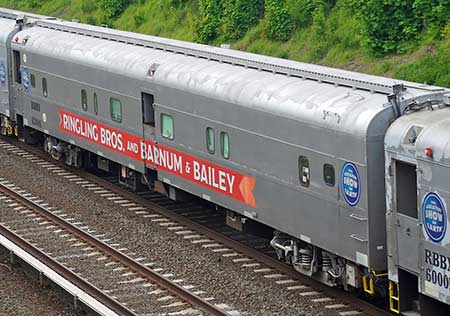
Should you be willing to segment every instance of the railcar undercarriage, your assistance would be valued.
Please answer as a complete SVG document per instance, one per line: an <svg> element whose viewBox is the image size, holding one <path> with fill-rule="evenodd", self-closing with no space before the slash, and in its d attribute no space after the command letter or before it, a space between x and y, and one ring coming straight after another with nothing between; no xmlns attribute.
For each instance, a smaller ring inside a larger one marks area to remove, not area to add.
<svg viewBox="0 0 450 316"><path fill-rule="evenodd" d="M292 265L296 271L313 278L323 283L333 287L338 286L343 286L347 291L351 287L358 288L360 285L360 279L357 267L343 258L335 255L317 247L300 240L295 239L283 233L276 231L274 236L270 243L277 253L278 259Z"/></svg>
<svg viewBox="0 0 450 316"><path fill-rule="evenodd" d="M67 165L72 166L80 169L83 165L82 149L76 146L62 141L50 136L46 136L44 143L44 151L50 154L52 158L58 161L64 161Z"/></svg>

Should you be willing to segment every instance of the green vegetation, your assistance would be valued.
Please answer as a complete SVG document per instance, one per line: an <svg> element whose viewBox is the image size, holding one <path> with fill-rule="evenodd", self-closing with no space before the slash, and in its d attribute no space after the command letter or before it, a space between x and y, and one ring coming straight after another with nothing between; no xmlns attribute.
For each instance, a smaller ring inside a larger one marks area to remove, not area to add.
<svg viewBox="0 0 450 316"><path fill-rule="evenodd" d="M224 2L223 6L224 6L222 21L221 37L224 41L237 40L243 37L250 28L258 24L259 20L262 16L263 0L230 0Z"/></svg>
<svg viewBox="0 0 450 316"><path fill-rule="evenodd" d="M284 0L265 0L265 7L266 29L266 33L269 39L281 41L287 41L290 37L293 30L293 20L289 13L288 8Z"/></svg>
<svg viewBox="0 0 450 316"><path fill-rule="evenodd" d="M222 6L221 0L199 0L198 2L200 14L200 19L195 24L196 31L196 35L195 39L202 43L207 43L212 41L219 36L219 29L221 25L223 7Z"/></svg>
<svg viewBox="0 0 450 316"><path fill-rule="evenodd" d="M82 22L99 25L104 24L116 28L184 40L217 45L228 43L237 49L364 72L450 87L450 0L98 0L0 0L0 6L70 19L78 19Z"/></svg>

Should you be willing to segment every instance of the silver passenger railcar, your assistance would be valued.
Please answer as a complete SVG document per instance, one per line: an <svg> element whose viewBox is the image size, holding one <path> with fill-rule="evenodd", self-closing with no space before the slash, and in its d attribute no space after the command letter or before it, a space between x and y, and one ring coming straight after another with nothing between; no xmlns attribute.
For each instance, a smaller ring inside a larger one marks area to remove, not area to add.
<svg viewBox="0 0 450 316"><path fill-rule="evenodd" d="M134 187L144 183L176 199L188 192L211 202L227 211L229 224L239 229L244 229L247 222L260 222L276 231L271 243L280 258L290 263L299 271L331 286L341 286L348 290L361 288L372 295L383 290L387 280L386 239L386 182L388 190L392 189L384 174L384 142L387 129L407 109L427 104L443 104L448 90L240 52L96 27L72 22L36 18L30 23L17 22L13 37L6 41L10 77L10 112L1 112L5 127L16 128L19 136L32 143L43 140L46 150L55 158L77 167L89 164L108 171L117 166L120 181ZM389 279L398 282L395 259L395 248L390 249L394 254L389 266ZM396 235L390 234L390 245L395 245ZM399 296L392 291L391 303ZM388 203L388 211L392 214L392 205Z"/></svg>
<svg viewBox="0 0 450 316"><path fill-rule="evenodd" d="M389 129L386 138L386 194L388 210L387 216L389 277L390 281L390 306L395 310L421 312L422 315L450 315L450 240L448 210L450 203L450 150L449 146L450 134L450 94L439 100L426 100L422 105L414 103L405 108L411 113L396 120Z"/></svg>
<svg viewBox="0 0 450 316"><path fill-rule="evenodd" d="M10 67L13 63L14 58L19 56L11 54L11 48L13 36L23 28L25 20L26 19L30 22L39 19L48 19L48 17L32 14L28 14L28 12L26 17L23 12L13 10L3 9L0 12L0 91L0 133L4 135L9 134L9 135L18 134L18 130L14 131L12 125L8 123L8 118L14 117L14 100L11 92L12 88L12 67Z"/></svg>

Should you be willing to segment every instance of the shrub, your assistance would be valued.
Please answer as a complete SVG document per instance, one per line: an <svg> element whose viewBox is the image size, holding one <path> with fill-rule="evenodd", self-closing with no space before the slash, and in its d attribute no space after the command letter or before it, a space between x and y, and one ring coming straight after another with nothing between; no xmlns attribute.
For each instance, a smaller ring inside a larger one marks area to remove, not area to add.
<svg viewBox="0 0 450 316"><path fill-rule="evenodd" d="M106 19L106 20L114 18L120 15L126 8L129 4L130 4L131 0L99 0L98 4L99 8L102 10L102 13Z"/></svg>
<svg viewBox="0 0 450 316"><path fill-rule="evenodd" d="M170 5L176 8L182 7L181 6L186 4L189 0L170 0ZM144 0L139 0L142 1L146 1Z"/></svg>
<svg viewBox="0 0 450 316"><path fill-rule="evenodd" d="M267 20L266 32L269 38L280 41L285 41L289 39L292 33L293 29L293 24L288 9L286 5L285 0L265 0L265 16Z"/></svg>
<svg viewBox="0 0 450 316"><path fill-rule="evenodd" d="M81 9L84 13L88 13L88 14L93 12L97 9L96 8L95 2L94 2L90 0L82 0L81 3Z"/></svg>
<svg viewBox="0 0 450 316"><path fill-rule="evenodd" d="M234 40L238 39L244 36L251 27L257 24L262 14L263 5L262 0L228 0L224 2L224 11L222 23L223 23L222 35L225 40L229 39Z"/></svg>
<svg viewBox="0 0 450 316"><path fill-rule="evenodd" d="M221 0L199 0L199 6L200 16L198 21L195 26L196 34L196 40L202 43L207 43L217 38L221 24L222 12L222 4Z"/></svg>
<svg viewBox="0 0 450 316"><path fill-rule="evenodd" d="M43 0L23 0L19 2L20 5L26 7L24 8L32 9L36 9L42 6L43 2Z"/></svg>
<svg viewBox="0 0 450 316"><path fill-rule="evenodd" d="M145 21L145 15L143 11L141 10L137 10L137 11L134 15L134 22L136 27L138 27L144 23Z"/></svg>
<svg viewBox="0 0 450 316"><path fill-rule="evenodd" d="M291 14L292 20L296 27L305 27L311 23L313 14L317 6L317 1L309 0L286 0L286 4L290 14Z"/></svg>
<svg viewBox="0 0 450 316"><path fill-rule="evenodd" d="M424 26L436 28L442 28L445 24L449 22L450 10L450 0L415 0L413 6L415 14L422 19Z"/></svg>
<svg viewBox="0 0 450 316"><path fill-rule="evenodd" d="M86 21L86 23L92 25L96 25L97 23L96 19L92 16L87 16Z"/></svg>
<svg viewBox="0 0 450 316"><path fill-rule="evenodd" d="M416 18L413 8L413 4L414 0L367 0L365 2L354 0L350 4L359 10L358 15L364 21L365 45L376 55L384 55L390 53L401 52L401 48L404 47L405 43L415 38L421 28L421 24L420 20Z"/></svg>
<svg viewBox="0 0 450 316"><path fill-rule="evenodd" d="M325 5L319 5L314 11L313 16L310 35L311 39L310 41L311 45L310 49L311 53L310 60L318 60L326 54L328 40L327 42L327 17L325 11Z"/></svg>

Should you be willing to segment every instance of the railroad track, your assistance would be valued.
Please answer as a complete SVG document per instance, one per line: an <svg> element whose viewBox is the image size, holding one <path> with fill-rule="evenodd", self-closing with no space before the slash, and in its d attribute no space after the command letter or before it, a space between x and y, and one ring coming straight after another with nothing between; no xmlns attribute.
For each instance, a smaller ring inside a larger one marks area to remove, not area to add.
<svg viewBox="0 0 450 316"><path fill-rule="evenodd" d="M262 246L262 241L252 237L240 235L223 226L223 218L213 216L209 218L206 214L213 214L207 207L191 202L187 205L171 201L154 192L137 193L130 192L106 179L78 170L69 169L55 162L50 162L42 152L32 147L13 141L14 145L0 145L0 149L10 146L20 146L18 154L48 169L59 167L51 170L90 191L98 194L99 198L103 198L122 206L128 211L140 216L151 224L156 224L164 227L201 248L209 249L216 254L230 259L235 264L252 273L261 274L265 278L274 282L286 291L297 291L299 296L310 298L312 304L318 304L318 308L327 309L327 314L344 316L357 315L389 315L391 314L381 309L340 290L327 287L299 274L289 266L277 260L271 255L266 247ZM33 157L21 152L22 148L33 153ZM254 248L264 249L260 252Z"/></svg>
<svg viewBox="0 0 450 316"><path fill-rule="evenodd" d="M189 220L189 223L196 223L213 231L229 238L270 257L276 259L276 253L270 245L270 239L236 230L227 225L225 213L219 212L209 203L196 198L181 202L174 201L156 192L145 191L139 192L134 192L119 183L116 177L112 177L103 173L94 173L94 175L107 182L102 183L102 187L107 187L110 191L117 187L130 194L130 198L137 197L145 199L153 209L154 205L162 208L160 211L168 210L167 216L169 217L175 214L179 215ZM94 183L99 180L95 179L91 179Z"/></svg>
<svg viewBox="0 0 450 316"><path fill-rule="evenodd" d="M78 227L75 223L71 223L60 211L50 210L44 201L31 197L31 194L7 181L0 179L0 201L3 210L0 217L0 234L8 239L60 274L68 281L82 289L87 293L121 316L131 316L155 314L162 315L175 315L180 314L230 316L228 312L210 303L204 299L150 268L151 264L141 263L139 259L133 259L87 231L87 227ZM116 298L121 292L127 295L120 295L120 301ZM120 282L115 282L118 277L122 277ZM152 293L156 299L151 300ZM145 295L147 299L139 299ZM159 294L165 293L162 298Z"/></svg>

